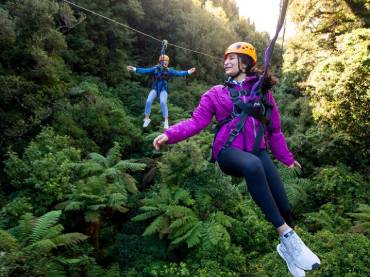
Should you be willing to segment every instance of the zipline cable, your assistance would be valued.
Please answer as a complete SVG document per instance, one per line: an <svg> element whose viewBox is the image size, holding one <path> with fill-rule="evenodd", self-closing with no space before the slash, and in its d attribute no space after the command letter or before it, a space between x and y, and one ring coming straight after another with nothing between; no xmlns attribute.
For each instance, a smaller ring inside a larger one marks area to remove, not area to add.
<svg viewBox="0 0 370 277"><path fill-rule="evenodd" d="M103 15L93 11L74 3L67 0L62 0L62 1L67 3L80 9L95 15L103 18L109 21L114 23L131 30L145 36L162 43L163 41L149 34L148 34L122 23ZM195 53L213 58L219 60L221 59L219 58L206 53L194 50L178 45L168 42L167 43L167 44L172 46L178 48Z"/></svg>

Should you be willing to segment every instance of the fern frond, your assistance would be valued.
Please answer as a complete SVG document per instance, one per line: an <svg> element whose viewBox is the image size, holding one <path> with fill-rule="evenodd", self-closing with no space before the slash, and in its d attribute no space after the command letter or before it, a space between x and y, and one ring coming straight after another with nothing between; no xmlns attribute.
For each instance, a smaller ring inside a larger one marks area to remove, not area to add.
<svg viewBox="0 0 370 277"><path fill-rule="evenodd" d="M145 236L151 235L164 229L168 228L168 218L162 215L158 217L145 229L145 230L143 234Z"/></svg>
<svg viewBox="0 0 370 277"><path fill-rule="evenodd" d="M123 172L129 171L134 172L143 170L146 168L146 164L142 163L138 163L132 162L128 160L121 160L123 161L120 161L113 167Z"/></svg>
<svg viewBox="0 0 370 277"><path fill-rule="evenodd" d="M108 163L107 159L102 155L97 153L90 153L88 156L90 160L91 160L97 163L106 168L109 166Z"/></svg>
<svg viewBox="0 0 370 277"><path fill-rule="evenodd" d="M122 213L126 213L130 210L129 209L123 206L119 205L119 206L114 207L114 210L116 210Z"/></svg>
<svg viewBox="0 0 370 277"><path fill-rule="evenodd" d="M19 249L19 244L16 238L6 231L1 229L0 230L0 238L1 236L0 243L0 250L3 251L7 252L12 250Z"/></svg>
<svg viewBox="0 0 370 277"><path fill-rule="evenodd" d="M63 225L59 224L56 225L49 228L47 233L44 238L45 239L52 239L58 236L62 233L64 229Z"/></svg>
<svg viewBox="0 0 370 277"><path fill-rule="evenodd" d="M169 237L170 238L175 238L184 234L185 233L187 233L191 228L199 222L200 222L199 219L192 216L190 216L174 221L170 226L171 233Z"/></svg>
<svg viewBox="0 0 370 277"><path fill-rule="evenodd" d="M188 247L189 248L190 248L199 244L200 244L202 237L203 222L199 221L190 231L190 235L188 236L186 240Z"/></svg>
<svg viewBox="0 0 370 277"><path fill-rule="evenodd" d="M107 206L110 207L114 208L118 206L126 204L127 200L127 197L121 193L111 193L108 198L108 202Z"/></svg>
<svg viewBox="0 0 370 277"><path fill-rule="evenodd" d="M210 223L205 226L207 226L204 230L203 237L204 235L204 244L206 248L206 249L210 249L221 242L224 244L225 248L227 248L230 244L230 236L226 229L221 225L217 223Z"/></svg>
<svg viewBox="0 0 370 277"><path fill-rule="evenodd" d="M358 220L356 222L355 220L355 225L354 229L359 230L359 232L366 233L370 233L370 205L360 204L359 208L355 211L358 211L354 213L346 213L350 216Z"/></svg>
<svg viewBox="0 0 370 277"><path fill-rule="evenodd" d="M183 235L177 238L170 243L173 244L178 244L184 241L186 241L188 246L188 248L190 248L194 246L199 244L201 242L202 232L202 223L203 222L199 221L190 229Z"/></svg>
<svg viewBox="0 0 370 277"><path fill-rule="evenodd" d="M31 233L34 226L34 219L35 219L33 215L29 213L25 213L21 218L19 222L19 227L17 231L17 237L18 237L20 241L25 242L25 240L29 239Z"/></svg>
<svg viewBox="0 0 370 277"><path fill-rule="evenodd" d="M226 227L232 227L232 222L235 221L232 217L226 215L221 211L214 213L213 216L214 221L221 224L222 225Z"/></svg>
<svg viewBox="0 0 370 277"><path fill-rule="evenodd" d="M131 220L136 221L143 221L150 218L160 215L162 212L158 210L156 211L152 211L141 214L138 215L132 218Z"/></svg>
<svg viewBox="0 0 370 277"><path fill-rule="evenodd" d="M89 237L85 235L84 234L75 232L76 233L69 233L60 235L57 237L53 239L53 241L56 245L57 246L72 246L77 244L87 239Z"/></svg>
<svg viewBox="0 0 370 277"><path fill-rule="evenodd" d="M115 181L117 180L115 179L121 175L121 170L120 172L117 168L111 167L109 168L108 168L103 172L101 176L105 178L109 178L107 179L111 181L109 182Z"/></svg>
<svg viewBox="0 0 370 277"><path fill-rule="evenodd" d="M48 260L44 267L44 276L63 277L67 277L68 275L68 274L62 264L60 264L55 258L55 261Z"/></svg>
<svg viewBox="0 0 370 277"><path fill-rule="evenodd" d="M123 176L123 180L125 184L128 191L132 193L137 193L138 191L136 184L137 182L131 175L124 173Z"/></svg>
<svg viewBox="0 0 370 277"><path fill-rule="evenodd" d="M64 209L67 211L78 210L82 210L80 209L84 206L84 202L80 201L75 201L71 200L73 201L66 201L66 204Z"/></svg>
<svg viewBox="0 0 370 277"><path fill-rule="evenodd" d="M165 214L171 217L180 218L178 217L191 216L195 216L194 212L189 208L187 207L176 205L170 205L172 206L168 206L168 207Z"/></svg>
<svg viewBox="0 0 370 277"><path fill-rule="evenodd" d="M38 253L39 254L45 254L49 253L52 249L56 248L58 246L50 239L42 239L44 240L39 240L24 248L24 250L32 252L34 251Z"/></svg>
<svg viewBox="0 0 370 277"><path fill-rule="evenodd" d="M45 214L36 220L36 223L32 230L31 238L31 242L36 242L40 240L45 237L48 231L48 229L57 223L61 214L61 210L56 210L58 211L51 211Z"/></svg>
<svg viewBox="0 0 370 277"><path fill-rule="evenodd" d="M188 223L191 223L198 220L193 216L186 216L177 219L170 224L170 229L174 229L174 230L179 228L185 225L191 225Z"/></svg>
<svg viewBox="0 0 370 277"><path fill-rule="evenodd" d="M192 200L189 192L186 190L180 188L178 189L177 189L174 195L174 199L175 203L179 203L181 201L186 204L190 205L189 200L191 203L194 202L190 200Z"/></svg>
<svg viewBox="0 0 370 277"><path fill-rule="evenodd" d="M80 175L83 177L89 176L100 173L104 171L104 165L96 161L90 160L87 161L82 163L79 169Z"/></svg>
<svg viewBox="0 0 370 277"><path fill-rule="evenodd" d="M121 156L121 148L118 142L114 142L114 146L108 151L106 161L107 159L108 166L111 166L119 161Z"/></svg>

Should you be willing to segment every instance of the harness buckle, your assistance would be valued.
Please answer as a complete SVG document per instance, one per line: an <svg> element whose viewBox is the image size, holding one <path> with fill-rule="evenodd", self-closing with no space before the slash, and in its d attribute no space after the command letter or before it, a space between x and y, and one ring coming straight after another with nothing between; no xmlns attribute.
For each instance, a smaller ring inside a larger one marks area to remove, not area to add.
<svg viewBox="0 0 370 277"><path fill-rule="evenodd" d="M230 134L231 136L236 137L239 133L240 132L236 129L233 129Z"/></svg>

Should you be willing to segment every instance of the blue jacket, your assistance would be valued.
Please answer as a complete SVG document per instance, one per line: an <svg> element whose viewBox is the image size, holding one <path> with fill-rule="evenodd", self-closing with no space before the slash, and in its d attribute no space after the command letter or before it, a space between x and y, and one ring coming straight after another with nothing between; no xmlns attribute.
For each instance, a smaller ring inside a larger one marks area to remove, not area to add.
<svg viewBox="0 0 370 277"><path fill-rule="evenodd" d="M154 81L152 85L152 89L154 89L159 93L164 90L168 92L168 81L169 77L174 76L185 76L189 75L188 71L178 71L174 69L170 68L161 68L159 65L148 68L141 68L137 67L135 72L139 74L149 74L154 75Z"/></svg>

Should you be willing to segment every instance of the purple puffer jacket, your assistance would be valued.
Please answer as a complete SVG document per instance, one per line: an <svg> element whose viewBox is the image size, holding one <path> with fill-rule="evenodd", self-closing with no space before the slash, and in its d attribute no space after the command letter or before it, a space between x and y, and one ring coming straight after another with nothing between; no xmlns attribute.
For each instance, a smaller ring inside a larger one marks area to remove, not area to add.
<svg viewBox="0 0 370 277"><path fill-rule="evenodd" d="M216 85L202 95L199 105L193 112L192 118L182 121L168 128L165 132L169 139L167 143L172 144L181 141L198 133L207 127L211 123L213 115L218 122L228 117L232 112L233 108L233 104L227 88L221 85ZM294 162L294 158L287 146L285 138L281 130L281 126L280 115L275 101L271 92L267 93L267 101L273 105L270 119L271 121L271 127L268 132L265 127L265 133L260 145L260 149L266 149L268 144L274 156L280 161L286 165L292 165ZM232 143L233 147L251 152L252 151L256 135L260 122L253 117L249 116L246 121L244 131L239 133ZM225 124L221 127L213 144L212 153L212 157L216 160L220 151L226 142L231 132L235 127L240 117L236 117L231 121ZM243 82L241 86L236 87L237 91L242 88L249 91L253 85L257 80L257 76L248 76ZM242 96L244 101L252 99L252 96Z"/></svg>

